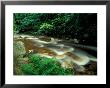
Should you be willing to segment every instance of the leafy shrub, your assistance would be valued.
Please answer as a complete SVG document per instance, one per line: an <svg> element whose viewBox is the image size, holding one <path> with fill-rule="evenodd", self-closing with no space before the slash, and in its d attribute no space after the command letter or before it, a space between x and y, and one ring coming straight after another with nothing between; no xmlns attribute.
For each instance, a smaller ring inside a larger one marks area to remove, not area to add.
<svg viewBox="0 0 110 88"><path fill-rule="evenodd" d="M31 75L29 74L34 75L37 73L35 73L33 68L33 64L29 63L31 64L23 64L22 63L21 68L24 74Z"/></svg>
<svg viewBox="0 0 110 88"><path fill-rule="evenodd" d="M43 30L49 30L53 28L53 25L46 23L42 23L44 24L40 25L40 29Z"/></svg>
<svg viewBox="0 0 110 88"><path fill-rule="evenodd" d="M39 29L37 28L36 27L37 31L37 34L40 35L46 34L50 32L53 28L53 25L46 23L41 23L43 24L39 25Z"/></svg>
<svg viewBox="0 0 110 88"><path fill-rule="evenodd" d="M23 70L24 74L29 75L72 75L73 74L73 70L71 69L69 69L61 67L60 63L54 58L51 58L41 57L38 55L35 54L28 57L30 57L30 64L25 64L21 66L22 68L22 72Z"/></svg>

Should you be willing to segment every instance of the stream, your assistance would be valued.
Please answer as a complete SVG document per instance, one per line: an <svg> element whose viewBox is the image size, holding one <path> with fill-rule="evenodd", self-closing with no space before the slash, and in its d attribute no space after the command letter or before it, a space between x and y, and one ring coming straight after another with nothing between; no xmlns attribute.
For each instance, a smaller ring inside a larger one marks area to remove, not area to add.
<svg viewBox="0 0 110 88"><path fill-rule="evenodd" d="M72 42L66 41L68 40L63 40L55 38L44 36L34 36L26 35L20 34L22 35L14 35L14 40L15 42L20 41L24 43L25 47L26 53L35 53L41 56L42 57L55 58L60 62L62 67L67 68L73 68L73 67L75 68L76 72L76 75L80 75L81 74L86 75L84 74L91 75L96 75L97 73L97 60L96 56L97 52L95 51L97 51L95 47L87 46L86 49L84 45L84 47L80 45L75 44ZM88 51L90 47L90 51L94 52L95 54L88 52ZM73 65L74 63L74 66Z"/></svg>

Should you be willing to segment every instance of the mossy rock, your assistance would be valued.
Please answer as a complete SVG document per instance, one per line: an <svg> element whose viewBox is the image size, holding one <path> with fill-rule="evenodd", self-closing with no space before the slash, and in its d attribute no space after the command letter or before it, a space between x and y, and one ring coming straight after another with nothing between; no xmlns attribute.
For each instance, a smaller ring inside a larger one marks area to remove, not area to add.
<svg viewBox="0 0 110 88"><path fill-rule="evenodd" d="M14 42L13 46L13 50L14 56L15 58L20 57L24 57L22 56L26 54L26 52L25 47L23 42L21 41L16 41L18 42Z"/></svg>

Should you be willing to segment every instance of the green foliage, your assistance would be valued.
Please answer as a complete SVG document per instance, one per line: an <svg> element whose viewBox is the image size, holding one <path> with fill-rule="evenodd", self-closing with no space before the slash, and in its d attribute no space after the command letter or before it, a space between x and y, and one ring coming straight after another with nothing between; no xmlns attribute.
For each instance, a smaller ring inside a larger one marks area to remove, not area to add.
<svg viewBox="0 0 110 88"><path fill-rule="evenodd" d="M38 32L37 30L37 34L45 34L49 32L53 29L53 25L46 23L42 23L40 26Z"/></svg>
<svg viewBox="0 0 110 88"><path fill-rule="evenodd" d="M91 45L90 41L96 42L95 43L96 45L97 37L97 14L92 13L94 14L88 13L90 14L82 13L14 13L14 22L13 20L14 25L13 27L14 33L27 33L29 32L30 34L39 35L45 35L55 37L62 38L66 38L66 37L70 39L75 38L81 41L79 42L82 43L83 43L83 39L85 41L85 45L86 44L90 43ZM89 35L90 36L85 36L85 35Z"/></svg>
<svg viewBox="0 0 110 88"><path fill-rule="evenodd" d="M24 73L24 74L29 75L72 75L73 74L73 70L71 69L69 69L61 67L60 63L54 58L51 58L41 57L38 55L35 54L28 57L30 57L29 61L30 59L30 63L28 64L24 64L21 66L22 70Z"/></svg>
<svg viewBox="0 0 110 88"><path fill-rule="evenodd" d="M31 64L22 64L21 67L24 74L31 75L29 74L34 75L36 74L33 68L33 64L29 63Z"/></svg>
<svg viewBox="0 0 110 88"><path fill-rule="evenodd" d="M78 18L79 16L79 14L61 13L52 14L46 13L48 14L42 13L38 14L30 13L15 13L14 16L14 30L17 29L15 30L19 32L16 33L21 32L30 31L30 30L34 32L37 32L35 31L40 32L37 34L48 34L48 30L50 33L50 30L53 30L56 34L59 33L66 33L67 30L69 33L70 29L69 31L70 28L73 32L73 28L70 26L74 26L74 30L76 30L81 27L79 25L80 19ZM72 22L71 25L70 24L69 26L70 22Z"/></svg>
<svg viewBox="0 0 110 88"><path fill-rule="evenodd" d="M51 30L53 27L53 25L46 23L42 23L44 24L40 25L40 30Z"/></svg>

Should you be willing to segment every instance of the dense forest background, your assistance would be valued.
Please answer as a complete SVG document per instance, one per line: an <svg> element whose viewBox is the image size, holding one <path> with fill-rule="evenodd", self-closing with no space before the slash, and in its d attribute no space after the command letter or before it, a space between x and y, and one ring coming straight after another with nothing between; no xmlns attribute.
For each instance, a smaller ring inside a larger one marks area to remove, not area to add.
<svg viewBox="0 0 110 88"><path fill-rule="evenodd" d="M64 13L14 13L14 29L13 29L15 34L20 34L24 33L34 35L43 35L58 38L69 40L72 39L76 39L80 42L78 43L81 44L88 45L97 46L97 14L95 13Z"/></svg>

